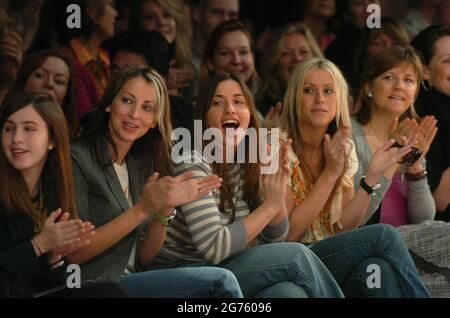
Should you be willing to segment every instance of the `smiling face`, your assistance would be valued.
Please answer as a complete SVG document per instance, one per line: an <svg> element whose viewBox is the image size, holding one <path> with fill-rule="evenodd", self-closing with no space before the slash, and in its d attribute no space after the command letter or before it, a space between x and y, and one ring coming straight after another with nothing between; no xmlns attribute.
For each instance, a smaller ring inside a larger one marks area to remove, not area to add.
<svg viewBox="0 0 450 318"><path fill-rule="evenodd" d="M46 59L42 65L33 72L29 76L25 85L25 91L30 92L34 92L44 94L49 96L57 103L62 106L67 92L70 77L70 73L68 65L64 61L59 58L50 56Z"/></svg>
<svg viewBox="0 0 450 318"><path fill-rule="evenodd" d="M428 65L425 67L425 71L424 78L430 81L432 85L439 91L445 95L450 96L450 36L445 36L436 41L434 49L434 54Z"/></svg>
<svg viewBox="0 0 450 318"><path fill-rule="evenodd" d="M314 69L306 75L300 98L300 125L308 125L315 127L326 128L336 116L337 106L336 87L332 75L327 71L320 69Z"/></svg>
<svg viewBox="0 0 450 318"><path fill-rule="evenodd" d="M254 57L251 51L249 37L241 31L234 31L232 32L228 32L224 34L218 44L211 61L209 61L209 67L213 70L215 74L231 73L239 77L242 81L246 82L251 78L254 68Z"/></svg>
<svg viewBox="0 0 450 318"><path fill-rule="evenodd" d="M140 25L144 30L151 31L156 31L162 34L165 38L170 44L174 42L176 37L177 30L177 26L176 21L172 14L167 10L154 1L147 1L142 4L141 8Z"/></svg>
<svg viewBox="0 0 450 318"><path fill-rule="evenodd" d="M40 116L32 105L29 105L12 114L6 121L2 130L2 147L6 158L12 166L23 174L39 176L43 168L48 154L49 148L53 146L50 140L48 127L44 119Z"/></svg>
<svg viewBox="0 0 450 318"><path fill-rule="evenodd" d="M106 112L110 112L109 129L112 139L116 145L126 145L130 147L136 140L145 135L148 131L156 126L156 99L154 86L140 76L129 80L122 87L113 100L110 106L106 108Z"/></svg>
<svg viewBox="0 0 450 318"><path fill-rule="evenodd" d="M313 57L313 54L310 46L306 38L303 34L297 33L287 35L284 39L281 53L277 63L280 76L283 82L287 85L290 76L293 70L302 62Z"/></svg>
<svg viewBox="0 0 450 318"><path fill-rule="evenodd" d="M243 90L238 82L229 79L223 81L218 85L211 102L210 107L206 115L206 124L208 128L219 128L222 132L223 136L227 136L235 147L239 144L243 137L241 134L237 135L239 131L238 128L242 129L241 133L246 131L248 128L250 120L250 111Z"/></svg>
<svg viewBox="0 0 450 318"><path fill-rule="evenodd" d="M418 77L414 70L413 66L409 64L402 64L385 72L378 77L370 84L365 89L365 93L372 93L373 97L373 111L381 111L388 112L396 116L399 116L405 112L414 102L419 86Z"/></svg>

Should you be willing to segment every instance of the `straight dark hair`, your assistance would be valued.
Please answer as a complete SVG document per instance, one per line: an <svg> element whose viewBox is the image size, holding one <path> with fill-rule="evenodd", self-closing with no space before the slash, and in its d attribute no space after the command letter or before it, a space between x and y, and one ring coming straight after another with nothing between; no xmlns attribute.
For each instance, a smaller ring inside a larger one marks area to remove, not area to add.
<svg viewBox="0 0 450 318"><path fill-rule="evenodd" d="M425 65L429 64L435 53L435 46L437 41L441 38L446 36L450 36L450 25L441 25L439 26L435 25L427 28L422 31L414 37L411 42L411 46L415 48L421 55L422 58Z"/></svg>
<svg viewBox="0 0 450 318"><path fill-rule="evenodd" d="M67 121L71 140L76 138L78 131L78 121L76 111L77 104L76 101L76 89L74 75L74 71L72 65L66 57L61 52L51 49L36 52L26 57L23 62L18 72L17 78L9 94L14 95L24 91L27 82L32 73L37 69L42 66L49 57L54 57L63 61L69 69L69 81L67 87L67 91L62 105L60 105L63 111Z"/></svg>
<svg viewBox="0 0 450 318"><path fill-rule="evenodd" d="M251 92L244 82L236 76L231 74L220 74L215 76L210 80L204 83L200 90L197 103L196 111L194 115L195 119L207 124L207 114L212 105L212 102L217 88L220 83L227 80L232 80L238 83L242 89L250 112L250 119L249 126L259 131L259 126L256 115L256 107ZM243 165L245 170L244 179L244 200L248 205L251 211L255 210L258 206L260 202L259 197L259 189L260 163L250 163L248 159ZM226 204L232 211L230 224L234 222L236 208L233 202L233 190L231 187L231 181L227 171L227 163L211 163L214 173L223 179L222 186L220 190L221 195L219 209L224 214ZM245 149L246 158L249 158L249 142L246 140ZM202 130L202 134L209 127L205 124Z"/></svg>
<svg viewBox="0 0 450 318"><path fill-rule="evenodd" d="M70 157L69 138L66 121L63 113L60 107L48 96L26 92L9 98L3 105L0 115L0 127L2 134L6 120L13 114L30 105L31 105L46 123L49 131L49 138L53 141L54 146L53 150L49 151L41 176L41 180L44 193L57 192L57 207L65 211L69 212L72 218L76 218L76 210L72 166ZM32 204L32 200L26 184L21 172L12 166L6 157L3 147L1 147L0 156L0 171L2 171L2 181L0 184L0 200L6 211L16 213L25 213L37 221L37 216Z"/></svg>

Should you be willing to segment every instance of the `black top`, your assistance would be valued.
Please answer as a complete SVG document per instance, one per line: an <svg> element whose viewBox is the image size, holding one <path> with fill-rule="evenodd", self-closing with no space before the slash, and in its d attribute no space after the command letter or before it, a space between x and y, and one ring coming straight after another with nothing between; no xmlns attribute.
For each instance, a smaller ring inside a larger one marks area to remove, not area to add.
<svg viewBox="0 0 450 318"><path fill-rule="evenodd" d="M65 284L65 266L61 267L56 270L50 270L45 260L46 255L37 258L31 241L34 235L35 222L32 218L25 214L20 212L12 213L8 213L0 203L0 266L17 273L29 284L33 292L40 291Z"/></svg>
<svg viewBox="0 0 450 318"><path fill-rule="evenodd" d="M432 193L438 187L442 174L450 165L450 96L442 94L433 88L427 92L422 88L415 104L417 111L420 116L432 115L436 118L438 122L437 126L438 130L437 134L426 157L427 161L428 180ZM436 212L436 220L450 221L450 204L444 212Z"/></svg>
<svg viewBox="0 0 450 318"><path fill-rule="evenodd" d="M171 111L172 123L173 129L180 128L178 127L188 128L188 130L191 125L193 120L193 106L191 102L187 98L173 95L169 95L170 107Z"/></svg>
<svg viewBox="0 0 450 318"><path fill-rule="evenodd" d="M359 42L363 32L359 29L352 25L348 25L340 32L336 38L327 48L325 52L325 56L338 66L348 81L353 91L352 94L354 95L358 93L357 90L359 83L361 74L355 74L354 70L355 68L355 61L357 57L357 53Z"/></svg>
<svg viewBox="0 0 450 318"><path fill-rule="evenodd" d="M284 95L285 92L281 93L281 94L276 92L276 90L272 90L267 93L256 101L257 110L259 110L262 116L265 117L272 107L275 107L278 102L279 102L283 103Z"/></svg>

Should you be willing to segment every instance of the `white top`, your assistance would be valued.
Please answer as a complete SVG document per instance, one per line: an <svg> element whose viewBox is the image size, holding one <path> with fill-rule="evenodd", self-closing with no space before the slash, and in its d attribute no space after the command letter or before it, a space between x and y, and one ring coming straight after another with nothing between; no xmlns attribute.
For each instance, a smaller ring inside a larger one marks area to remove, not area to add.
<svg viewBox="0 0 450 318"><path fill-rule="evenodd" d="M125 161L123 165L119 165L115 163L113 165L118 178L122 188L125 196L131 208L133 204L129 189L129 179L127 166ZM132 249L128 263L127 267L124 272L124 274L128 274L136 271L135 268L136 246L136 242L135 242Z"/></svg>

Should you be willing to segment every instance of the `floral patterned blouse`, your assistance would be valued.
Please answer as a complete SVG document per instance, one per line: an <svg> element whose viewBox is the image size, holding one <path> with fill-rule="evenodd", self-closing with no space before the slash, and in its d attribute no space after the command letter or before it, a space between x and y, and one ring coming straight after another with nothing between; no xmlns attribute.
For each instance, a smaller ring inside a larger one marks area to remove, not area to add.
<svg viewBox="0 0 450 318"><path fill-rule="evenodd" d="M319 216L316 218L300 241L301 242L307 244L316 242L331 236L335 236L334 226L336 225L342 228L339 222L342 216L342 192L343 187L354 187L352 178L358 170L358 162L354 144L352 140L348 138L347 143L347 170L342 181L342 186L338 188L329 208L320 212ZM289 160L291 171L291 175L287 183L291 187L294 198L295 206L299 205L306 197L308 193L312 190L313 185L307 184L302 172L302 167L300 167L298 159L291 147L289 153Z"/></svg>

